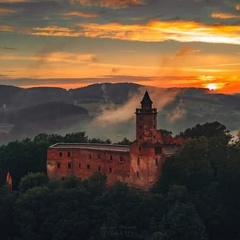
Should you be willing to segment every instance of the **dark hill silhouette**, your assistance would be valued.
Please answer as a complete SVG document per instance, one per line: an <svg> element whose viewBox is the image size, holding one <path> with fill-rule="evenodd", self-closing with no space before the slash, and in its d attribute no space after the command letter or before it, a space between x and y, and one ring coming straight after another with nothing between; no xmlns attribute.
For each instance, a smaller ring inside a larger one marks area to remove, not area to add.
<svg viewBox="0 0 240 240"><path fill-rule="evenodd" d="M8 137L2 129L2 136L0 135L2 138L2 142L0 138L0 142L1 143L5 142L4 139L10 139L10 140L19 138L30 137L34 136L39 133L44 132L57 132L61 129L69 129L78 122L88 119L88 112L85 108L71 104L60 102L50 102L46 103L19 109L15 110L10 110L0 113L1 122L8 123L12 127L9 131Z"/></svg>
<svg viewBox="0 0 240 240"><path fill-rule="evenodd" d="M95 84L87 86L82 88L68 90L70 94L76 102L84 103L88 103L98 101L105 103L111 102L112 103L118 104L122 104L126 102L132 94L136 93L139 89L139 88L143 86L137 84L129 83L121 83L117 84L106 83L102 84Z"/></svg>
<svg viewBox="0 0 240 240"><path fill-rule="evenodd" d="M90 137L109 138L122 137L116 141L120 141L124 137L131 138L134 134L134 128L131 122L126 122L103 128L103 125L83 125L87 122L91 124L91 120L101 113L105 109L111 109L109 119L117 108L128 101L132 96L137 94L141 88L156 90L159 99L165 98L164 94L176 94L176 97L159 111L158 118L158 124L159 128L171 130L175 133L182 131L197 124L202 124L206 122L217 121L225 125L230 130L239 130L240 102L240 94L230 95L222 94L202 88L171 88L157 92L159 88L148 87L132 83L103 83L101 84L95 84L80 88L67 90L66 89L49 87L41 87L25 89L11 86L0 85L0 143L6 142L10 139L16 139L25 135L30 137L41 132L54 132L58 133L64 129L66 133L72 127L72 131L85 131L90 134ZM135 109L129 109L133 116ZM139 97L140 101L142 97L142 92Z"/></svg>

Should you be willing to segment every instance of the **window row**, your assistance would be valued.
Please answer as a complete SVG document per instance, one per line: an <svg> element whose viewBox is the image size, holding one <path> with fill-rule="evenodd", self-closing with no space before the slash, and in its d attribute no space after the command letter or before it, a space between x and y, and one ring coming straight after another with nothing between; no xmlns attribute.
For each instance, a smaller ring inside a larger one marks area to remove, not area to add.
<svg viewBox="0 0 240 240"><path fill-rule="evenodd" d="M61 167L61 163L56 163L57 170L58 169L62 168ZM72 163L67 163L67 168L70 169L72 168ZM108 170L109 173L113 172L112 171L112 167L109 167ZM86 169L90 169L90 164L86 164ZM101 171L102 170L100 165L99 167L98 165L98 171ZM82 168L82 166L80 162L78 165L79 168Z"/></svg>
<svg viewBox="0 0 240 240"><path fill-rule="evenodd" d="M115 160L114 159L112 155L110 155L108 160L111 161ZM120 162L124 162L124 158L121 156L120 155L119 160ZM101 160L101 156L99 153L97 156L98 161L99 160ZM59 157L63 157L63 152L59 152ZM67 152L67 157L71 157L71 152ZM89 159L92 159L92 154L89 154Z"/></svg>
<svg viewBox="0 0 240 240"><path fill-rule="evenodd" d="M68 151L66 155L67 157L71 157L71 152ZM58 156L59 154L59 157L63 157L63 152L59 152Z"/></svg>

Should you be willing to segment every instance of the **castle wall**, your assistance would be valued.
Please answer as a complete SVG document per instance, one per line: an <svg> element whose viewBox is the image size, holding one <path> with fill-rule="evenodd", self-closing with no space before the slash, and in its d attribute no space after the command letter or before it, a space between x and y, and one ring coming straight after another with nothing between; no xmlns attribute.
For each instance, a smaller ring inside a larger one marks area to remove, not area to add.
<svg viewBox="0 0 240 240"><path fill-rule="evenodd" d="M83 149L79 148L71 148L48 148L47 165L47 172L50 179L63 180L67 177L74 175L75 176L82 179L86 179L96 172L99 172L107 175L107 181L109 185L110 185L117 181L128 183L129 181L130 163L130 159L129 152L122 152L106 150Z"/></svg>
<svg viewBox="0 0 240 240"><path fill-rule="evenodd" d="M131 145L130 150L131 165L130 168L130 180L129 184L133 186L134 186L147 190L157 181L161 173L162 166L163 162L163 156L161 150L159 153L159 149L154 147L154 145L150 143L145 145L143 144L140 145L135 142Z"/></svg>

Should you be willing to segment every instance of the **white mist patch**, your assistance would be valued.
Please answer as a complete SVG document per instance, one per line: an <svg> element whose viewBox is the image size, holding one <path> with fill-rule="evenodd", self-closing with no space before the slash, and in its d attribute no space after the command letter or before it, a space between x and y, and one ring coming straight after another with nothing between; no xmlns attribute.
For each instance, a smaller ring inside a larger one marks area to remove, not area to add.
<svg viewBox="0 0 240 240"><path fill-rule="evenodd" d="M103 110L100 115L95 118L92 122L93 126L106 127L119 124L129 122L127 121L132 121L136 118L134 113L136 108L140 108L141 104L140 103L143 97L146 90L145 88L141 88L138 93L132 95L129 99L125 104L121 106L117 106L113 105L107 108L103 109ZM163 107L173 101L178 93L178 91L170 91L167 89L158 89L150 87L148 89L151 100L152 99L153 103L153 107L158 109L158 111L161 111Z"/></svg>
<svg viewBox="0 0 240 240"><path fill-rule="evenodd" d="M167 120L171 123L173 123L180 119L181 119L186 115L186 111L184 107L183 101L181 99L179 103L173 111L168 113L167 118Z"/></svg>
<svg viewBox="0 0 240 240"><path fill-rule="evenodd" d="M134 113L135 109L139 104L139 100L138 95L133 95L127 102L127 103L119 107L115 106L116 105L111 105L106 108L103 109L100 115L95 118L92 122L93 125L98 126L105 127L110 125L114 125L126 122L134 119Z"/></svg>

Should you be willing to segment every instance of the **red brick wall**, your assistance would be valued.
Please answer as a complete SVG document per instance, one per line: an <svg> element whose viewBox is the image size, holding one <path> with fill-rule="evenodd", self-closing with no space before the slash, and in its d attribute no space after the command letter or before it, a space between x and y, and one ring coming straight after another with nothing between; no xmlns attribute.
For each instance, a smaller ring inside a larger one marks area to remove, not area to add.
<svg viewBox="0 0 240 240"><path fill-rule="evenodd" d="M154 145L150 144L146 145L142 144L139 145L136 141L131 145L130 150L131 163L130 170L130 185L136 186L146 190L153 186L153 185L158 179L161 173L163 160L163 156L162 153L160 153L156 154Z"/></svg>
<svg viewBox="0 0 240 240"><path fill-rule="evenodd" d="M82 179L86 179L90 177L94 172L100 172L107 175L108 179L108 185L118 181L129 183L130 163L130 158L128 152L109 151L74 148L48 148L47 164L47 170L49 178L52 179L62 180L62 179L67 177L73 175Z"/></svg>

